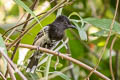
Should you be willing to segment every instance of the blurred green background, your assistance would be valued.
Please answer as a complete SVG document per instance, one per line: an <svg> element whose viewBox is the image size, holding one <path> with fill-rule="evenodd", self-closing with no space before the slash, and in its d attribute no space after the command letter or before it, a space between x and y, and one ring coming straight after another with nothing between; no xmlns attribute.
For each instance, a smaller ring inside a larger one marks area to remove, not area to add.
<svg viewBox="0 0 120 80"><path fill-rule="evenodd" d="M114 15L116 3L116 0L76 0L71 4L64 7L63 6L62 14L68 16L72 13L74 12L80 15L84 21L86 21L90 24L84 24L83 28L85 33L83 33L80 37L79 33L80 31L75 30L71 30L71 29L66 31L66 35L69 39L68 43L69 45L71 56L72 57L83 62L84 63L92 67L93 67L97 64L99 55L98 53L101 51L105 43L109 29L110 23ZM24 9L16 4L13 0L0 0L0 33L2 34L7 30L19 23L24 22L27 16L28 12ZM119 80L120 78L120 73L119 75L120 70L120 66L118 66L120 59L119 51L120 49L120 42L119 37L120 29L119 31L120 23L119 25L120 19L120 14L117 14L115 26L117 28L115 28L111 38L110 39L101 61L97 70L99 71L111 79L111 75L109 65L109 55L111 43L115 34L119 35L114 45L112 52L112 62L115 79L115 80ZM57 57L53 55L52 60L50 65L49 76L54 75L58 73L60 75L53 77L51 77L50 80L68 80L66 79L75 80L83 80L89 73L90 72L81 67L75 64L71 64L73 65L72 69L69 69L70 65L70 62L61 58L59 58L60 60L58 65L57 66L56 71L54 67L56 63ZM29 80L37 80L44 77L44 71L46 67L46 62L45 62L37 69L36 73L32 74L25 73L25 69L28 59L31 55L33 51L31 51L27 49L19 48L16 53L13 61L16 64ZM62 0L56 0L51 3L49 3L53 0L40 0L38 5L33 12L37 15L38 14L49 10L55 6L55 5L61 1ZM21 43L28 44L32 44L37 33L39 32L41 28L39 24L36 24L33 29L28 32L22 39ZM43 27L51 23L55 20L57 13L57 11L56 11L42 21L41 22L42 27ZM7 42L11 42L11 41L16 39L20 34L20 33L22 26L19 26L14 33ZM29 8L31 4L32 4L34 0L22 0ZM90 80L103 80L97 76L94 73L90 78ZM64 47L59 51L62 53L67 53L67 51L65 47ZM31 26L35 20L31 20L27 26L27 28ZM75 15L71 17L75 20L79 20L78 16ZM15 48L12 48L8 53L9 56L11 56L12 50ZM43 59L47 57L47 55L45 55L40 59L40 63ZM82 40L81 37L83 34L83 38L87 37L87 40ZM81 28L82 27L80 22L76 24ZM103 21L104 17L106 19L110 19L110 21L108 20ZM11 31L9 31L5 36L9 35ZM20 77L15 73L16 77L20 79ZM120 13L120 7L119 5L118 13ZM22 15L24 17L21 19ZM107 28L106 26L108 26L108 30ZM105 28L102 27L105 26ZM63 70L66 69L65 71Z"/></svg>

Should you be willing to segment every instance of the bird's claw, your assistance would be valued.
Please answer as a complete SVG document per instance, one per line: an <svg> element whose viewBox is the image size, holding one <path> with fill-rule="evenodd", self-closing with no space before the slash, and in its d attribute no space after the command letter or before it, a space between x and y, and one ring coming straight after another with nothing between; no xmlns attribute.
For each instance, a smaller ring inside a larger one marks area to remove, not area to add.
<svg viewBox="0 0 120 80"><path fill-rule="evenodd" d="M37 50L38 52L40 48L40 47L38 45Z"/></svg>
<svg viewBox="0 0 120 80"><path fill-rule="evenodd" d="M57 53L59 57L60 52L58 50Z"/></svg>

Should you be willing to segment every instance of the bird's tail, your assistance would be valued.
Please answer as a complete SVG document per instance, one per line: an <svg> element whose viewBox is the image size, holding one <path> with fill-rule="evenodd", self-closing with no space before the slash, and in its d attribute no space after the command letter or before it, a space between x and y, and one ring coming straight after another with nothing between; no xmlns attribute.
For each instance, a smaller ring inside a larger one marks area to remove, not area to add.
<svg viewBox="0 0 120 80"><path fill-rule="evenodd" d="M37 51L35 51L32 56L31 56L27 67L26 72L29 72L34 73L34 71L35 71L38 64L40 58L42 54L41 52Z"/></svg>

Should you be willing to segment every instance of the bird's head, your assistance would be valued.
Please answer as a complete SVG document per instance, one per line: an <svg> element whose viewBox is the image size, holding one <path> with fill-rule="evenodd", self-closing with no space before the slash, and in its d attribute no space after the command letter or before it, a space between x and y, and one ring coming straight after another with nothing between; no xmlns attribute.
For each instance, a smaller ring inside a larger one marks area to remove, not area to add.
<svg viewBox="0 0 120 80"><path fill-rule="evenodd" d="M60 27L65 29L72 28L76 29L76 27L70 23L69 19L65 16L61 15L59 16L58 16L54 22L54 24L61 26Z"/></svg>

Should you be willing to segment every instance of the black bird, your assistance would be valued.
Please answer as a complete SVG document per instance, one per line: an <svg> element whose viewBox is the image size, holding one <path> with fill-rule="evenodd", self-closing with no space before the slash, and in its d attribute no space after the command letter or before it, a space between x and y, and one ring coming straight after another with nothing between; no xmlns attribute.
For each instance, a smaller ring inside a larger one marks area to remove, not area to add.
<svg viewBox="0 0 120 80"><path fill-rule="evenodd" d="M55 46L56 43L61 40L64 36L64 31L69 28L77 28L71 24L69 20L66 16L61 15L57 17L55 21L47 26L44 27L37 35L33 43L33 45L40 47L44 47L45 48L50 49ZM32 72L33 74L37 66L39 60L43 52L42 52L38 50L36 50L32 56L31 58L30 56L30 60L29 63L27 67L27 71L26 69L27 72Z"/></svg>

